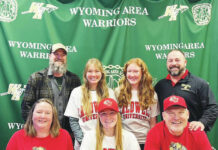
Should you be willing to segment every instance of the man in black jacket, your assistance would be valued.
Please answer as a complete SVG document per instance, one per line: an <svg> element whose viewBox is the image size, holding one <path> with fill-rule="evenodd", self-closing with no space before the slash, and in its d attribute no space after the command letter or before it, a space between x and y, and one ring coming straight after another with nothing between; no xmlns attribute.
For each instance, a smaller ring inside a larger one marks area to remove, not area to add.
<svg viewBox="0 0 218 150"><path fill-rule="evenodd" d="M163 111L163 100L171 95L175 95L183 97L186 101L190 115L189 122L190 120L190 127L189 125L190 130L197 130L200 126L201 130L207 131L211 129L216 120L218 113L218 109L215 98L207 82L202 79L191 74L186 68L187 61L183 52L179 50L173 50L168 53L167 59L167 68L169 73L166 78L161 80L156 84L155 89L157 93L160 106L161 114Z"/></svg>
<svg viewBox="0 0 218 150"><path fill-rule="evenodd" d="M50 98L53 102L56 107L58 114L58 118L62 128L63 128L69 131L68 132L72 133L69 123L69 121L68 117L64 116L64 114L69 98L71 91L76 87L81 85L81 83L79 77L73 73L67 70L67 51L66 47L62 44L61 43L57 43L53 45L50 51L49 60L49 67L43 70L33 73L30 77L27 84L24 94L22 104L21 103L22 115L22 116L25 122L26 120L29 112L31 108L34 103L35 102L41 98Z"/></svg>

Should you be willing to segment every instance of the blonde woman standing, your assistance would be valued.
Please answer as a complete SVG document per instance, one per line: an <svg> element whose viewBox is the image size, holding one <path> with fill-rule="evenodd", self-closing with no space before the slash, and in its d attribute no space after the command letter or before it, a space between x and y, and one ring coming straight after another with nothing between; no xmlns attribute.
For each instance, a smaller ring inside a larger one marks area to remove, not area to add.
<svg viewBox="0 0 218 150"><path fill-rule="evenodd" d="M148 131L156 124L156 116L159 115L159 107L157 97L153 88L152 83L152 78L149 72L145 63L139 58L133 58L126 63L124 67L124 77L121 79L119 87L115 89L115 92L122 117L123 128L133 133L136 137L139 143L142 150L144 150L144 145Z"/></svg>
<svg viewBox="0 0 218 150"><path fill-rule="evenodd" d="M110 98L105 98L99 103L98 114L98 120L96 130L90 131L86 134L82 142L80 150L140 150L139 145L136 138L135 138L134 134L123 129L122 128L121 117L120 115L118 106L116 101Z"/></svg>
<svg viewBox="0 0 218 150"><path fill-rule="evenodd" d="M99 103L101 99L108 97L115 98L115 96L113 90L107 87L106 80L106 75L104 71L101 63L98 59L94 58L90 59L89 59L85 67L83 78L84 84L79 87L75 88L72 92L70 98L64 115L70 117L69 119L70 121L70 125L75 137L75 150L78 150L84 134L88 131L96 128L98 111L97 108Z"/></svg>

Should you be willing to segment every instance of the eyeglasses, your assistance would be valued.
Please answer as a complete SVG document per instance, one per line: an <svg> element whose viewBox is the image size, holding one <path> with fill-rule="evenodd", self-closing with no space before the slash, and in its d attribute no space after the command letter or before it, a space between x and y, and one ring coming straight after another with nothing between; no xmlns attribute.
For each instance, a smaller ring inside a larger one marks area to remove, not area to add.
<svg viewBox="0 0 218 150"><path fill-rule="evenodd" d="M55 57L62 57L66 56L66 53L60 53L54 52L53 55L54 53Z"/></svg>
<svg viewBox="0 0 218 150"><path fill-rule="evenodd" d="M108 112L103 112L99 113L100 117L113 116L114 116L118 113L115 111L112 111Z"/></svg>

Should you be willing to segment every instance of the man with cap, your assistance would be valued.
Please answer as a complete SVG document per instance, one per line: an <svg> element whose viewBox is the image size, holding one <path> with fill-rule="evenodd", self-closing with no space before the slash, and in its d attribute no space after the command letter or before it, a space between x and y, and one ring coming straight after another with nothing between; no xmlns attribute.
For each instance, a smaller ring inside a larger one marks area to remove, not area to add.
<svg viewBox="0 0 218 150"><path fill-rule="evenodd" d="M163 103L164 110L162 113L163 117L163 121L155 125L149 132L146 139L145 146L144 150L211 150L212 148L205 132L200 130L200 128L196 131L188 129L189 123L188 121L189 117L189 112L185 101L183 97L173 95L171 96L166 98Z"/></svg>
<svg viewBox="0 0 218 150"><path fill-rule="evenodd" d="M52 45L50 52L49 59L49 67L40 71L36 72L31 75L29 79L24 93L23 100L21 106L23 120L26 121L29 112L31 108L34 103L35 102L41 98L48 98L52 99L53 102L56 107L58 113L58 117L61 125L62 127L63 128L67 130L71 133L72 132L70 128L69 121L68 117L64 116L65 109L69 99L70 94L73 89L81 84L79 77L73 73L67 70L67 51L66 47L62 44L61 43L57 43Z"/></svg>

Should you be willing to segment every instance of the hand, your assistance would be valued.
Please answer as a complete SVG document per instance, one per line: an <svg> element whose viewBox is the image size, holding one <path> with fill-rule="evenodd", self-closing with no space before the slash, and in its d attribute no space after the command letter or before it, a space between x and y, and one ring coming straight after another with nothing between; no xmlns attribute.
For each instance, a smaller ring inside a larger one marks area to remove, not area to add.
<svg viewBox="0 0 218 150"><path fill-rule="evenodd" d="M204 124L199 121L193 121L191 122L190 122L189 126L189 130L192 130L190 131L194 130L195 132L199 127L201 131L203 131L205 127Z"/></svg>

